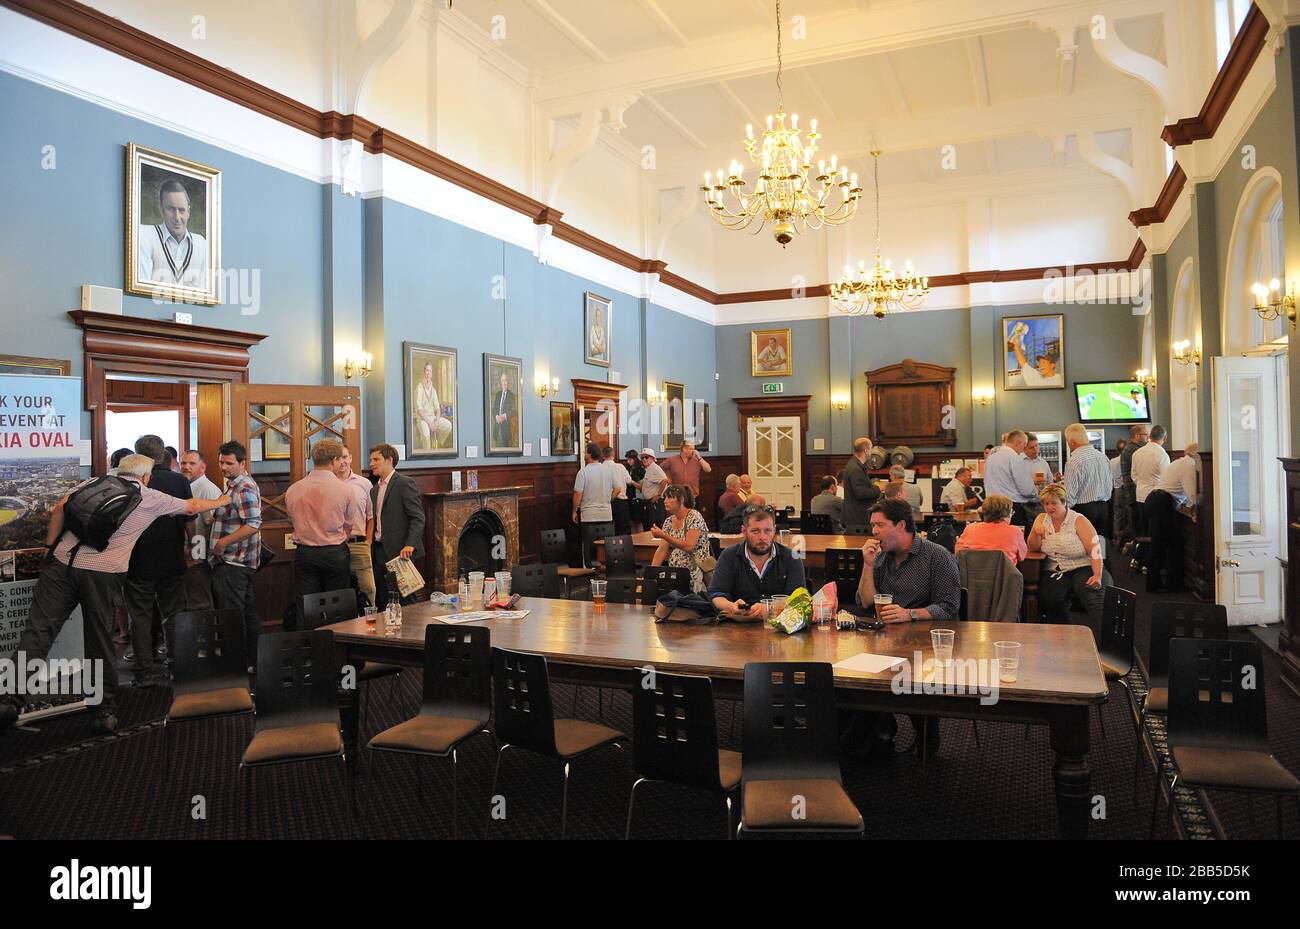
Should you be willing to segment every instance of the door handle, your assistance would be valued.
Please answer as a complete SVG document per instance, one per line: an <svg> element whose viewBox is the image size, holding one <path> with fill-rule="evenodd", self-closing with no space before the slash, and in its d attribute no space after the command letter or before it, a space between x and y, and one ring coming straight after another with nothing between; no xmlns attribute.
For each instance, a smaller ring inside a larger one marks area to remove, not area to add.
<svg viewBox="0 0 1300 929"><path fill-rule="evenodd" d="M1235 560L1227 559L1221 559L1220 562L1221 566L1230 567L1240 567L1240 562Z"/></svg>

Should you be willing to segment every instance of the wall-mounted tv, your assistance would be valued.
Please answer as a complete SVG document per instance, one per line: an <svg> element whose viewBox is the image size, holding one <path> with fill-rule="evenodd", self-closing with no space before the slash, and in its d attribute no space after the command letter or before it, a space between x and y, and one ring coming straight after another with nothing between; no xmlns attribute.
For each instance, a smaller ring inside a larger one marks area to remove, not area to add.
<svg viewBox="0 0 1300 929"><path fill-rule="evenodd" d="M1117 381L1113 382L1075 382L1075 393L1080 423L1133 423L1150 422L1150 409L1147 388L1139 381Z"/></svg>

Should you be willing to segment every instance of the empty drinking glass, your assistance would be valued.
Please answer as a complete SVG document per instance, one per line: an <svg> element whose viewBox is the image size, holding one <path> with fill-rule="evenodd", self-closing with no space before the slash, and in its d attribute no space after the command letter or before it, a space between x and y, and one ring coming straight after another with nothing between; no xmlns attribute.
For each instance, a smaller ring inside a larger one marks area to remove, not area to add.
<svg viewBox="0 0 1300 929"><path fill-rule="evenodd" d="M1018 678L1018 672L1021 644L1013 641L998 641L994 643L1000 683L1015 683Z"/></svg>
<svg viewBox="0 0 1300 929"><path fill-rule="evenodd" d="M931 633L933 650L936 663L939 667L948 668L952 662L955 637L955 631L948 629L932 629Z"/></svg>
<svg viewBox="0 0 1300 929"><path fill-rule="evenodd" d="M511 583L512 577L510 572L507 571L495 572L496 589L498 600L505 600L509 598L511 589Z"/></svg>
<svg viewBox="0 0 1300 929"><path fill-rule="evenodd" d="M828 600L814 601L813 609L814 620L819 627L827 624L833 619L834 611L831 603Z"/></svg>

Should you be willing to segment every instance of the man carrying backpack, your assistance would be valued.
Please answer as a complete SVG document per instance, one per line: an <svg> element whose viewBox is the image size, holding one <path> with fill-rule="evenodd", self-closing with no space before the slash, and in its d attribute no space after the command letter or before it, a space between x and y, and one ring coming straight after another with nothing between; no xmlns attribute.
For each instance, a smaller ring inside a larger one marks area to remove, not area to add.
<svg viewBox="0 0 1300 929"><path fill-rule="evenodd" d="M35 587L32 605L17 650L25 660L44 660L65 622L79 604L82 609L87 659L102 662L103 699L92 724L96 733L111 733L117 729L117 671L112 636L112 603L115 592L120 590L136 541L158 516L194 515L230 503L229 498L181 500L148 487L155 460L137 453L124 458L115 477L96 478L60 500L51 513L47 542L54 552L47 561ZM0 694L0 731L15 723L21 704L20 696ZM113 481L121 482L110 487L117 499L90 512L84 500L101 500L113 495L96 493ZM105 544L99 549L72 532L71 526L100 542L100 534L108 535ZM139 492L139 502L132 507L133 488Z"/></svg>

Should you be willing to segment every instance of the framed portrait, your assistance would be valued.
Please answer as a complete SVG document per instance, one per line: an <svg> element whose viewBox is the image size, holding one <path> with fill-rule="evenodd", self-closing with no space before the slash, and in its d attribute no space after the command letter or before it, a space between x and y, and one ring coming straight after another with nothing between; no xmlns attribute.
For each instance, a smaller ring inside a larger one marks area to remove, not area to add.
<svg viewBox="0 0 1300 929"><path fill-rule="evenodd" d="M4 354L0 356L0 374L21 375L69 376L71 372L71 361L66 359L59 359Z"/></svg>
<svg viewBox="0 0 1300 929"><path fill-rule="evenodd" d="M1064 354L1064 316L1060 314L1031 316L1009 316L1002 319L1002 349L1004 360L1004 390L1032 389L1062 389L1066 388Z"/></svg>
<svg viewBox="0 0 1300 929"><path fill-rule="evenodd" d="M575 437L575 418L574 405L570 403L551 401L549 409L551 454L555 456L573 456L576 452Z"/></svg>
<svg viewBox="0 0 1300 929"><path fill-rule="evenodd" d="M612 306L611 300L588 291L584 296L584 359L586 363L602 366L608 368L611 364Z"/></svg>
<svg viewBox="0 0 1300 929"><path fill-rule="evenodd" d="M488 353L484 353L485 415L485 434L486 456L522 455L522 359Z"/></svg>
<svg viewBox="0 0 1300 929"><path fill-rule="evenodd" d="M663 384L664 408L664 437L663 450L668 451L680 450L685 434L685 385L678 383L665 381Z"/></svg>
<svg viewBox="0 0 1300 929"><path fill-rule="evenodd" d="M458 362L457 349L403 341L404 420L407 458L455 457L459 454L458 431Z"/></svg>
<svg viewBox="0 0 1300 929"><path fill-rule="evenodd" d="M697 400L693 401L695 417L691 434L697 451L706 452L710 450L709 409L709 402Z"/></svg>
<svg viewBox="0 0 1300 929"><path fill-rule="evenodd" d="M253 461L266 460L288 460L291 456L291 440L288 434L293 432L290 416L292 409L291 404L263 404L252 406L249 409L255 428L263 428L264 432L250 440L250 456Z"/></svg>
<svg viewBox="0 0 1300 929"><path fill-rule="evenodd" d="M125 290L128 294L150 297L160 302L178 302L212 305L221 303L221 170L130 142L127 148Z"/></svg>
<svg viewBox="0 0 1300 929"><path fill-rule="evenodd" d="M751 357L752 377L776 377L792 375L792 357L791 329L751 330Z"/></svg>

